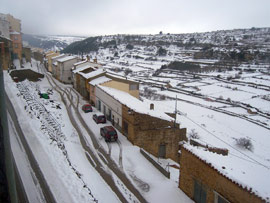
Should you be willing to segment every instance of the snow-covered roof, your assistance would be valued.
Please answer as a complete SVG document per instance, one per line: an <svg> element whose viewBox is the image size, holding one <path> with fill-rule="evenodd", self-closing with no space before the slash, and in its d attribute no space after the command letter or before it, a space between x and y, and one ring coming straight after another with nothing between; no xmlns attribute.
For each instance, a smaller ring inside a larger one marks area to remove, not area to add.
<svg viewBox="0 0 270 203"><path fill-rule="evenodd" d="M81 75L86 79L88 79L99 75L103 73L106 73L106 71L102 69L98 69L94 71L87 73L79 72L77 73Z"/></svg>
<svg viewBox="0 0 270 203"><path fill-rule="evenodd" d="M101 84L112 80L112 79L105 77L107 76L102 76L100 77L95 79L89 82L89 84L93 85L93 86Z"/></svg>
<svg viewBox="0 0 270 203"><path fill-rule="evenodd" d="M11 41L11 39L7 37L3 36L5 35L0 35L0 37L9 41Z"/></svg>
<svg viewBox="0 0 270 203"><path fill-rule="evenodd" d="M58 59L57 61L59 62L63 62L67 61L78 58L75 56L66 56L66 57Z"/></svg>
<svg viewBox="0 0 270 203"><path fill-rule="evenodd" d="M11 32L10 33L10 34L15 35L20 35L20 33L15 31Z"/></svg>
<svg viewBox="0 0 270 203"><path fill-rule="evenodd" d="M60 55L52 57L51 59L54 60L52 59L57 59L65 56L65 54L60 54Z"/></svg>
<svg viewBox="0 0 270 203"><path fill-rule="evenodd" d="M169 121L173 121L173 119L171 117L164 113L156 110L150 110L150 107L138 99L123 91L122 91L112 88L99 85L97 87L99 88L115 99L121 103L125 105L132 110L138 113L150 115L150 116L158 118Z"/></svg>
<svg viewBox="0 0 270 203"><path fill-rule="evenodd" d="M225 156L209 151L204 148L190 145L191 144L184 144L183 147L201 160L208 164L220 174L224 176L244 189L251 190L258 196L266 200L270 200L270 181L269 183L270 177L270 169L255 162L255 161L251 160L247 157L243 158L239 158L239 156L235 155L235 152L231 152L229 147L229 155Z"/></svg>
<svg viewBox="0 0 270 203"><path fill-rule="evenodd" d="M82 60L84 61L80 61L76 63L74 63L74 66L76 66L87 62L87 60Z"/></svg>
<svg viewBox="0 0 270 203"><path fill-rule="evenodd" d="M87 64L85 65L80 67L72 71L73 73L77 73L85 70L89 68L93 68L91 65Z"/></svg>
<svg viewBox="0 0 270 203"><path fill-rule="evenodd" d="M114 78L118 78L124 80L122 79L127 80L133 82L139 83L138 82L132 79L126 77L120 76L122 75L112 74L107 72L107 76Z"/></svg>

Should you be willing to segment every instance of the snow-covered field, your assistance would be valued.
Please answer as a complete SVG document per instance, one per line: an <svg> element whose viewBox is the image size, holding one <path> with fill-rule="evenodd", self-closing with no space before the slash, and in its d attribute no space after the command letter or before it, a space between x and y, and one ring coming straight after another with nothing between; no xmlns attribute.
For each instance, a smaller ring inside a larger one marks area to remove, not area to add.
<svg viewBox="0 0 270 203"><path fill-rule="evenodd" d="M202 149L186 145L189 149L212 165L219 171L226 176L244 187L251 188L259 196L265 199L270 197L269 183L270 175L270 136L270 91L269 68L268 64L250 65L239 65L238 69L197 73L187 73L181 72L163 71L157 75L153 73L162 65L172 61L172 57L167 56L167 58L155 56L156 60L151 62L146 68L144 60L133 58L134 52L127 50L121 50L121 56L112 63L106 56L113 56L114 51L104 50L100 50L96 55L100 63L105 64L110 71L114 71L113 67L121 67L121 70L116 70L117 74L125 75L125 69L129 68L133 71L126 76L138 80L141 84L142 99L148 104L153 103L156 109L162 112L175 112L176 100L176 96L178 98L177 105L177 121L181 124L180 127L187 127L188 136L195 132L198 141L209 146L221 148L225 148L229 150L229 156L221 156L213 153L207 152ZM250 145L248 149L236 143L243 138L249 141ZM153 53L142 51L136 55L150 54L155 55L154 51ZM152 91L145 97L145 87ZM253 72L243 70L247 67L253 69ZM167 47L171 53L176 51ZM168 89L166 84L171 84ZM125 57L130 54L132 57ZM125 64L118 62L125 61ZM140 70L144 67L145 71ZM239 69L242 70L240 74Z"/></svg>

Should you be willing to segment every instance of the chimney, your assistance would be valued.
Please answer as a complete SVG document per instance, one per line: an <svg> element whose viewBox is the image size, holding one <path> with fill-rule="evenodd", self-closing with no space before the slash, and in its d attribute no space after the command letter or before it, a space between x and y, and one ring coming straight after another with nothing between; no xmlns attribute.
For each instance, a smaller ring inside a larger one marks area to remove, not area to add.
<svg viewBox="0 0 270 203"><path fill-rule="evenodd" d="M94 61L94 63L97 63L97 58L95 58Z"/></svg>
<svg viewBox="0 0 270 203"><path fill-rule="evenodd" d="M152 102L150 105L150 110L154 110L154 104Z"/></svg>
<svg viewBox="0 0 270 203"><path fill-rule="evenodd" d="M90 56L88 55L86 57L88 62L89 60L90 62Z"/></svg>

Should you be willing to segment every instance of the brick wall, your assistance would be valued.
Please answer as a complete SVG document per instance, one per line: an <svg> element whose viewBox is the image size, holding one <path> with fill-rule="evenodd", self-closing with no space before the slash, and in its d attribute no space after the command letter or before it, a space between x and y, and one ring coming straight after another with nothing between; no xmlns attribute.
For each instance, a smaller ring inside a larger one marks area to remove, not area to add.
<svg viewBox="0 0 270 203"><path fill-rule="evenodd" d="M178 124L175 128L173 122L168 121L157 118L144 114L137 113L133 111L131 112L127 107L123 105L122 108L122 113L123 121L122 128L124 132L124 122L128 124L128 130L127 137L133 144L143 148L150 153L157 157L159 153L159 145L166 145L166 158L170 158L178 162L179 160L179 156L178 152L179 148L179 142L186 139L186 129L180 129Z"/></svg>
<svg viewBox="0 0 270 203"><path fill-rule="evenodd" d="M238 185L225 177L209 165L204 162L183 147L181 147L180 165L180 169L179 186L189 197L193 199L194 184L194 180L196 180L206 187L207 194L207 202L214 202L214 196L215 198L214 191L215 191L224 197L231 202L243 202L247 203L250 202L254 203L259 202L263 202L262 200L253 194L250 193L246 190L242 188Z"/></svg>

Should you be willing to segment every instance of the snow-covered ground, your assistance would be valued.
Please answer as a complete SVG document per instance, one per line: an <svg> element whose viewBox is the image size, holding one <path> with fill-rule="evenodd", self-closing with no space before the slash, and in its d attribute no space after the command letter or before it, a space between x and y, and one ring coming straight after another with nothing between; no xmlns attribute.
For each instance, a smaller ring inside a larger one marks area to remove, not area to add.
<svg viewBox="0 0 270 203"><path fill-rule="evenodd" d="M24 81L20 83L14 83L7 72L5 70L4 75L6 91L17 113L19 122L34 155L57 202L91 202L97 200L100 202L119 202L118 198L96 170L89 162L86 154L81 144L77 133L70 122L65 106L62 102L59 94L51 88L46 77L37 82ZM119 164L119 154L121 149L122 153L122 169L143 196L149 202L192 202L178 187L179 170L171 167L171 179L168 179L164 176L155 168L141 154L138 147L134 146L119 132L120 148L117 143L111 143L111 155L115 162ZM88 126L93 131L101 146L108 151L107 143L99 136L99 129L103 124L97 125L92 119L92 113L85 113L80 110L80 112ZM50 132L54 130L46 122L45 115L53 121L57 127L57 133L61 136L55 139ZM122 192L131 195L119 182L118 178L111 172L116 184ZM38 90L50 92L50 99L46 100L39 97ZM36 110L32 104L44 106L46 113ZM168 164L179 165L171 160L160 160L165 167ZM33 61L33 70L40 72L41 70L38 62ZM30 96L25 97L26 93L21 91L27 89ZM32 67L29 63L24 65L24 69ZM18 145L13 138L12 143L15 148ZM79 107L86 102L80 98L80 103ZM143 190L142 184L146 185L149 190ZM137 201L135 197L131 197L130 202ZM91 147L91 138L86 139ZM18 170L27 171L27 166ZM83 134L87 137L87 132L82 129ZM71 88L68 86L59 84L64 88ZM36 202L43 202L41 199ZM94 112L98 111L94 108Z"/></svg>
<svg viewBox="0 0 270 203"><path fill-rule="evenodd" d="M177 120L181 127L187 127L188 137L192 132L196 132L198 136L198 141L213 147L225 148L229 150L229 156L222 156L194 147L187 145L188 149L213 165L216 169L229 178L245 187L250 188L259 196L265 199L270 197L270 187L268 179L270 178L270 142L269 138L270 132L270 84L269 75L264 73L269 71L267 64L241 64L231 70L206 72L198 73L186 73L169 70L161 72L157 75L154 74L157 69L173 60L172 56L162 57L156 56L154 52L140 51L135 54L133 51L126 50L122 50L118 47L121 51L120 58L113 60L106 58L113 55L114 51L104 50L99 50L97 57L100 63L106 64L106 68L119 74L125 75L124 69L130 68L133 72L128 75L129 78L136 79L141 82L140 92L144 93L146 87L152 91L152 95L141 96L145 103L154 103L155 109L161 112L175 112L175 98L178 97L177 108L178 113ZM238 145L236 141L242 138L249 140L251 144L251 149L247 149ZM142 59L136 59L133 55L138 55L143 57L147 53L151 55L157 59L150 62ZM162 89L168 82L171 87ZM178 49L167 48L173 53ZM252 68L253 72L244 70ZM121 67L121 69L114 70L115 67ZM125 57L130 54L132 57ZM203 62L212 63L206 60ZM160 96L165 96L162 100ZM144 71L140 70L144 67Z"/></svg>

